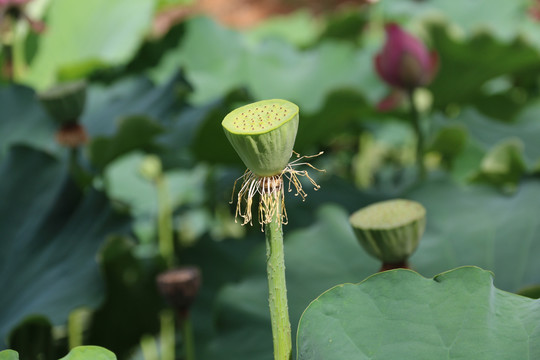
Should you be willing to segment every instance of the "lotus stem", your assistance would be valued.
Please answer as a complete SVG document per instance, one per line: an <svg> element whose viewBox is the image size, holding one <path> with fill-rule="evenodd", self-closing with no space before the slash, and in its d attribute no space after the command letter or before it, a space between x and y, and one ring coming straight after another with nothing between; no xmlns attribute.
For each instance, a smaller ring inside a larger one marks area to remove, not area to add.
<svg viewBox="0 0 540 360"><path fill-rule="evenodd" d="M9 83L13 83L14 81L14 70L13 49L13 45L11 44L4 44L4 58L3 71L4 75Z"/></svg>
<svg viewBox="0 0 540 360"><path fill-rule="evenodd" d="M416 149L416 160L418 168L419 176L420 181L426 179L426 170L424 160L424 135L421 127L420 120L420 115L415 103L414 98L414 89L410 89L412 90L407 91L410 107L411 116L414 129L417 138Z"/></svg>
<svg viewBox="0 0 540 360"><path fill-rule="evenodd" d="M275 220L265 225L265 231L267 255L267 271L269 291L269 302L275 360L287 360L291 359L292 346L291 335L291 327L289 319L284 258L284 250L282 226L277 220L277 216L281 216L278 210Z"/></svg>
<svg viewBox="0 0 540 360"><path fill-rule="evenodd" d="M161 360L175 360L175 333L174 314L172 310L164 310L161 314L160 320L161 354Z"/></svg>
<svg viewBox="0 0 540 360"><path fill-rule="evenodd" d="M172 268L174 261L174 247L173 236L172 217L172 213L169 201L169 196L166 182L164 176L161 174L155 178L155 182L158 195L158 229L159 247L160 253L165 260L168 268Z"/></svg>
<svg viewBox="0 0 540 360"><path fill-rule="evenodd" d="M195 360L195 347L192 324L188 313L183 316L181 320L182 324L182 336L184 344L184 350L185 360Z"/></svg>
<svg viewBox="0 0 540 360"><path fill-rule="evenodd" d="M144 360L159 360L159 353L157 343L154 337L150 335L146 335L144 336L143 336L140 342L140 346L142 351Z"/></svg>

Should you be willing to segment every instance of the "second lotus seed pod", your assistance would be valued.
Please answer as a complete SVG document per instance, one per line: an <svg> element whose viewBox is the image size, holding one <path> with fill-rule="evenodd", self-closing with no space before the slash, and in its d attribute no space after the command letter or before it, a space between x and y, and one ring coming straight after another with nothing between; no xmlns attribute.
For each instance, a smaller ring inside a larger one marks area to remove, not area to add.
<svg viewBox="0 0 540 360"><path fill-rule="evenodd" d="M359 210L350 216L350 222L358 240L366 252L380 260L385 264L391 264L406 263L408 259L416 249L424 232L426 223L426 210L421 204L408 200L398 199L376 203Z"/></svg>
<svg viewBox="0 0 540 360"><path fill-rule="evenodd" d="M49 115L61 126L78 123L84 109L86 97L86 83L83 81L78 81L76 82L64 83L51 88L46 91L39 94L39 99Z"/></svg>

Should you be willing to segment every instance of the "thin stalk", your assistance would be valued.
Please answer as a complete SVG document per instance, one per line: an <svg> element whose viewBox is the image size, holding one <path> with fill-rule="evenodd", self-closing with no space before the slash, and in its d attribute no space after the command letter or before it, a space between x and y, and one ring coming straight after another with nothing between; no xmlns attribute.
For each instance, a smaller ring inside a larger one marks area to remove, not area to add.
<svg viewBox="0 0 540 360"><path fill-rule="evenodd" d="M9 83L13 83L14 81L14 69L13 52L13 48L11 44L5 44L3 48L4 53L4 57L3 72Z"/></svg>
<svg viewBox="0 0 540 360"><path fill-rule="evenodd" d="M282 225L275 220L265 226L265 231L267 255L267 269L269 292L269 303L271 320L274 351L274 360L290 360L292 352L291 328L288 311L286 283L284 257L284 251ZM275 216L280 216L281 212L278 208Z"/></svg>
<svg viewBox="0 0 540 360"><path fill-rule="evenodd" d="M379 272L381 272L389 270L402 268L407 269L411 269L407 260L404 260L404 261L393 263L387 263L383 262Z"/></svg>
<svg viewBox="0 0 540 360"><path fill-rule="evenodd" d="M158 194L158 227L159 249L161 254L165 260L168 268L172 268L174 261L174 247L173 236L172 217L172 213L169 201L168 189L163 175L159 175L156 180L156 187Z"/></svg>
<svg viewBox="0 0 540 360"><path fill-rule="evenodd" d="M79 186L84 187L85 181L85 175L84 171L79 164L79 147L69 148L69 169L71 177Z"/></svg>
<svg viewBox="0 0 540 360"><path fill-rule="evenodd" d="M155 181L158 197L158 231L159 247L160 253L165 260L168 268L172 268L174 261L174 250L172 220L172 213L169 200L167 185L163 175L160 174ZM161 330L161 360L175 360L175 337L174 314L171 310L165 310L161 315L160 332Z"/></svg>
<svg viewBox="0 0 540 360"><path fill-rule="evenodd" d="M80 167L78 162L79 156L79 147L69 148L69 165L71 173L75 179L76 178L79 177L77 176L80 171Z"/></svg>
<svg viewBox="0 0 540 360"><path fill-rule="evenodd" d="M68 343L70 349L83 345L84 341L84 330L86 326L89 314L87 310L82 308L73 310L69 315L68 320Z"/></svg>
<svg viewBox="0 0 540 360"><path fill-rule="evenodd" d="M189 314L185 314L184 316L180 316L180 320L182 324L182 335L184 346L184 350L185 360L195 360L195 348L193 332L192 325Z"/></svg>
<svg viewBox="0 0 540 360"><path fill-rule="evenodd" d="M80 159L81 147L75 147L70 149L69 150L69 156L68 154L69 162L69 169L71 177L77 184L81 188L85 188L92 183L92 177L83 167L80 163Z"/></svg>
<svg viewBox="0 0 540 360"><path fill-rule="evenodd" d="M172 310L166 310L161 313L160 322L161 353L161 360L175 360L175 336L174 313Z"/></svg>
<svg viewBox="0 0 540 360"><path fill-rule="evenodd" d="M412 90L407 91L410 107L412 121L415 133L417 138L416 155L416 160L418 168L419 174L419 178L423 181L426 177L426 170L424 162L424 135L420 123L420 115L415 103L414 98L414 89L410 89Z"/></svg>
<svg viewBox="0 0 540 360"><path fill-rule="evenodd" d="M144 360L159 360L159 354L158 347L156 341L154 337L150 335L146 335L141 338L140 344L143 355Z"/></svg>

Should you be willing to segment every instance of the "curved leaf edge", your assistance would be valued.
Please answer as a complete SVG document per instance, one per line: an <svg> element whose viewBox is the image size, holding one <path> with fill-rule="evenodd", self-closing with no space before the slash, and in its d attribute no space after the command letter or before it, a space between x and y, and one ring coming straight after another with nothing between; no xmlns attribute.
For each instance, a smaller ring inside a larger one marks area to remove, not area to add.
<svg viewBox="0 0 540 360"><path fill-rule="evenodd" d="M483 269L477 266L470 265L466 265L445 271L432 277L433 278L426 277L414 270L399 268L373 274L358 283L346 283L335 285L322 293L309 303L309 304L303 312L298 323L296 335L296 357L298 360L299 352L299 334L302 327L302 322L307 311L315 302L319 300L328 293L340 287L347 285L357 286L370 281L377 277L386 276L390 273L401 272L407 272L420 277L425 280L432 280L436 282L444 281L443 278L449 274L461 271L468 269L472 269L489 275L491 279L491 286L500 292L510 294L518 297L530 299L529 297L519 294L509 292L495 287L493 281L495 274L491 271Z"/></svg>

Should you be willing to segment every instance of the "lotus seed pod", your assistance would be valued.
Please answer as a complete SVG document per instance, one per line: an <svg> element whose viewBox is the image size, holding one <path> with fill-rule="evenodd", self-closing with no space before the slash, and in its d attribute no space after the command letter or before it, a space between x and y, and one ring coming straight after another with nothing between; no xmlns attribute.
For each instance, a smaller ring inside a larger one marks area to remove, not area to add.
<svg viewBox="0 0 540 360"><path fill-rule="evenodd" d="M426 221L426 212L424 207L420 204L411 200L396 199L373 204L357 211L350 218L350 222L353 228L355 234L362 247L371 255L386 263L392 264L404 262L410 257L417 247L425 229Z"/></svg>
<svg viewBox="0 0 540 360"><path fill-rule="evenodd" d="M259 177L278 175L287 165L291 157L299 123L299 109L297 105L285 100L273 99L256 102L239 108L229 113L222 122L225 133L230 142L248 169Z"/></svg>
<svg viewBox="0 0 540 360"><path fill-rule="evenodd" d="M58 85L51 88L46 91L39 94L39 98L47 113L61 126L68 124L78 123L80 117L83 112L86 98L86 83L83 81L77 81Z"/></svg>

